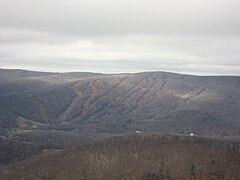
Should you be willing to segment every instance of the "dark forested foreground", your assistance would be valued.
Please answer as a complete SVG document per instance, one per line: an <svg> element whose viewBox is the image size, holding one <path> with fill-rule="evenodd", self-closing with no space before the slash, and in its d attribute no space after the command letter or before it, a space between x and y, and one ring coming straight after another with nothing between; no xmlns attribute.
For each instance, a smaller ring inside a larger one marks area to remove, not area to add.
<svg viewBox="0 0 240 180"><path fill-rule="evenodd" d="M55 152L50 152L41 154L20 162L1 167L1 179L5 179L9 180L14 179L65 179L108 180L115 180L119 179L130 180L158 180L165 179L169 180L174 179L212 179L221 180L240 179L240 143L236 141L216 140L197 137L185 136L169 136L147 135L134 135L130 136L120 136L93 142L87 145L78 146Z"/></svg>

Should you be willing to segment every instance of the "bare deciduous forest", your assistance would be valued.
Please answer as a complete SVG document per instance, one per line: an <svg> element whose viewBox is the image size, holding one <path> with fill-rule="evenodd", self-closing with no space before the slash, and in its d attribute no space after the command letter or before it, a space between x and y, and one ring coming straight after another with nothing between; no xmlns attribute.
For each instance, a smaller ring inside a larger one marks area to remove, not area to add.
<svg viewBox="0 0 240 180"><path fill-rule="evenodd" d="M239 142L187 136L170 136L148 135L131 135L129 136L122 136L114 137L103 140L94 141L87 145L77 146L56 152L47 152L33 157L27 160L9 165L1 168L1 179L63 179L77 179L82 180L86 179L91 180L97 179L102 180L124 179L129 180L160 180L164 179L171 180L185 180L190 179L215 180L240 179L240 146Z"/></svg>

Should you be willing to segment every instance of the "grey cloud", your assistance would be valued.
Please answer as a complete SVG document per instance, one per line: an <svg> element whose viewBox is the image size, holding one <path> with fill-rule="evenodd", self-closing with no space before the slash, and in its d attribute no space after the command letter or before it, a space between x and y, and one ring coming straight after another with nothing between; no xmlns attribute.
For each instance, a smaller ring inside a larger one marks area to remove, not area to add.
<svg viewBox="0 0 240 180"><path fill-rule="evenodd" d="M69 36L61 34L46 32L36 31L28 29L24 29L8 28L0 28L0 42L1 44L8 43L22 43L26 42L33 43L33 42L40 43L48 43L52 44L57 43L66 43L74 41L76 37L72 36Z"/></svg>
<svg viewBox="0 0 240 180"><path fill-rule="evenodd" d="M77 34L83 36L122 34L129 34L144 33L148 34L169 33L174 34L178 33L189 34L205 34L230 36L232 35L239 36L240 28L240 10L239 12L240 2L237 0L181 0L130 0L81 0L83 1L71 0L67 1L63 0L47 0L49 1L36 0L32 1L28 0L1 0L0 5L0 21L2 27L9 27L35 29L40 31L55 32L73 34Z"/></svg>
<svg viewBox="0 0 240 180"><path fill-rule="evenodd" d="M0 67L5 68L22 68L34 70L53 71L86 71L109 72L133 72L153 70L160 70L199 74L231 74L240 75L240 1L236 0L142 0L67 0L33 0L0 0Z"/></svg>

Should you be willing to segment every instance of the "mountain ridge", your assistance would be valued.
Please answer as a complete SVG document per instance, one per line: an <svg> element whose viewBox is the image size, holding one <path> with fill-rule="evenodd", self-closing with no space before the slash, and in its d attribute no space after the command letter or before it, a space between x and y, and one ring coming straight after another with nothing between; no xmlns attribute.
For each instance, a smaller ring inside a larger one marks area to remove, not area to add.
<svg viewBox="0 0 240 180"><path fill-rule="evenodd" d="M27 120L48 125L54 125L63 127L64 125L77 126L83 124L89 124L109 125L121 132L130 132L138 130L144 132L155 131L170 133L190 133L191 131L201 134L223 135L229 133L229 128L233 130L233 135L239 135L237 132L240 128L239 116L237 112L239 111L240 77L226 76L203 76L183 75L175 73L161 72L148 72L129 74L106 74L78 72L71 73L49 73L22 71L24 72L21 78L16 77L22 70L9 70L0 70L0 78L5 74L14 74L10 80L0 83L1 102L1 107L0 122L2 127L18 127L17 121L18 117L24 118ZM210 130L216 130L216 133L209 133ZM3 123L4 116L7 120ZM204 126L200 131L199 126ZM7 125L6 121L11 123ZM204 131L205 127L209 129ZM175 130L179 127L179 131Z"/></svg>
<svg viewBox="0 0 240 180"><path fill-rule="evenodd" d="M45 149L61 149L72 145L90 141L94 139L100 139L117 135L138 134L154 133L162 135L177 135L175 134L202 136L213 138L236 139L240 139L240 77L211 77L184 75L174 73L160 72L149 72L130 74L116 74L76 73L47 73L22 71L16 70L0 70L0 144L2 155L0 155L1 163L10 163L17 160L26 158L40 152Z"/></svg>

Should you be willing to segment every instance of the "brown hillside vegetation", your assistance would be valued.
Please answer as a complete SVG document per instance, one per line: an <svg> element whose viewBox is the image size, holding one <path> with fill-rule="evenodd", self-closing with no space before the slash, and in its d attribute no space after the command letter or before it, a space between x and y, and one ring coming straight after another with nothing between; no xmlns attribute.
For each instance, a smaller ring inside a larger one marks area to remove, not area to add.
<svg viewBox="0 0 240 180"><path fill-rule="evenodd" d="M146 72L130 74L107 74L85 73L78 72L74 73L47 73L33 72L18 70L0 70L0 129L33 130L60 129L69 129L69 127L82 133L86 126L91 127L92 131L85 135L95 136L99 137L101 133L108 133L119 134L132 133L137 130L146 133L177 134L188 134L192 132L199 135L219 137L240 137L240 97L240 77L235 76L196 76L186 75L164 72ZM107 127L104 130L100 127Z"/></svg>
<svg viewBox="0 0 240 180"><path fill-rule="evenodd" d="M130 136L120 136L93 142L87 145L77 146L58 152L51 152L42 154L21 162L15 163L1 168L1 179L5 180L18 179L63 179L70 180L75 179L84 180L116 180L120 179L129 180L160 180L164 179L171 180L191 179L214 180L236 180L240 179L240 143L232 141L207 139L198 137L184 136L169 136L147 135L132 135Z"/></svg>

